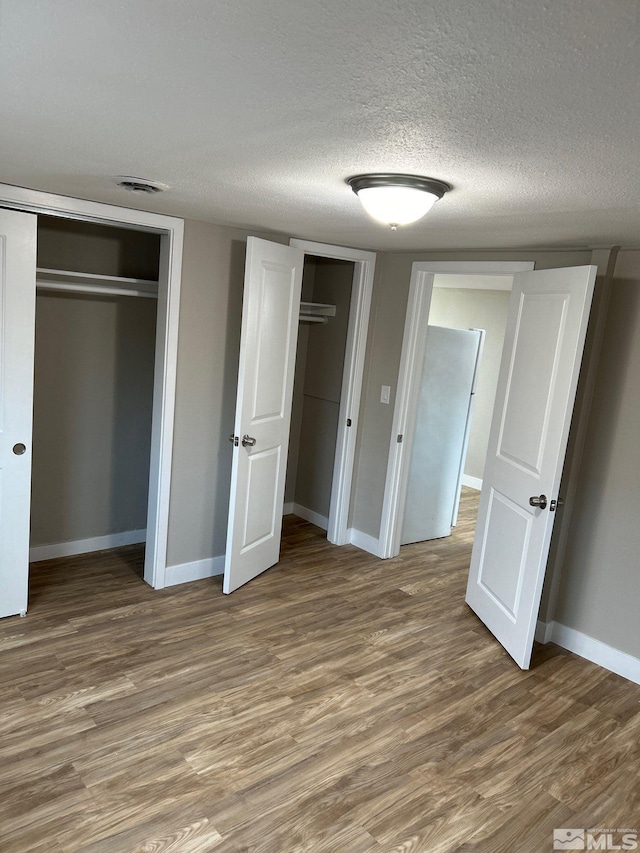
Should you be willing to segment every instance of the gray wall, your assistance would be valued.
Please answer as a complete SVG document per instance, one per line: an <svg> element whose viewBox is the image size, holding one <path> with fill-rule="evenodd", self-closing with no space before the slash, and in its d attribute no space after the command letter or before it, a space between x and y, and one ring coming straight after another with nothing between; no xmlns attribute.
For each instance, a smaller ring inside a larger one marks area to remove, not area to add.
<svg viewBox="0 0 640 853"><path fill-rule="evenodd" d="M156 300L41 292L36 299L36 325L31 536L31 546L73 541L146 527L156 311ZM157 279L159 239L154 235L46 216L38 216L38 267Z"/></svg>
<svg viewBox="0 0 640 853"><path fill-rule="evenodd" d="M299 327L292 404L292 409L285 489L285 504L295 501L295 494L298 465L298 461L304 402L304 385L310 325L305 323L300 323ZM315 280L316 266L316 259L311 256L305 256L301 301L313 301L313 288Z"/></svg>
<svg viewBox="0 0 640 853"><path fill-rule="evenodd" d="M640 287L640 253L622 253L589 437L589 453L584 463L584 483L571 537L556 618L633 654L639 654L636 606L639 599L638 543L639 491L637 483L639 423L638 377L640 321L637 292ZM170 498L169 565L224 554L231 455L227 437L233 426L246 231L187 221L185 228L185 248L180 330L173 488ZM380 384L390 384L395 393L412 261L417 260L535 260L537 269L590 263L591 252L531 252L388 254L378 258L365 375L366 389L361 410L361 428L357 444L356 488L354 492L353 521L358 529L378 537L393 407L378 403Z"/></svg>
<svg viewBox="0 0 640 853"><path fill-rule="evenodd" d="M357 475L352 501L352 527L378 539L380 526L393 414L412 264L416 261L497 260L533 260L537 269L589 264L592 254L588 251L554 251L532 250L515 252L507 251L484 252L480 251L427 253L388 253L377 257L377 279L372 302L372 315L366 369L366 387L361 408L360 434L357 449ZM380 388L383 384L392 386L391 405L380 403Z"/></svg>
<svg viewBox="0 0 640 853"><path fill-rule="evenodd" d="M638 488L639 376L640 305L640 253L624 252L620 258L588 442L579 505L576 509L556 614L558 620L636 655L640 654L636 609L639 596L638 527L640 492ZM225 548L231 454L227 437L233 428L246 231L189 221L185 225L185 238L176 407L176 419L169 535L169 566L222 554ZM473 252L459 253L394 254L378 255L367 355L353 498L353 526L378 537L393 408L379 403L380 384L390 384L395 393L412 261L417 260L535 260L537 268L585 264L591 261L591 252ZM263 234L269 238L287 242L281 237Z"/></svg>
<svg viewBox="0 0 640 853"><path fill-rule="evenodd" d="M78 540L146 527L156 311L156 300L43 293L36 297L36 326L31 537L31 546Z"/></svg>
<svg viewBox="0 0 640 853"><path fill-rule="evenodd" d="M311 301L336 305L336 315L325 324L308 324L304 382L302 387L303 401L294 496L295 502L325 517L329 514L344 362L354 264L350 262L316 258Z"/></svg>
<svg viewBox="0 0 640 853"><path fill-rule="evenodd" d="M486 455L509 305L510 292L502 290L483 290L434 287L429 318L429 324L459 329L480 328L486 331L474 403L468 449L465 465L465 474L478 479L483 478ZM435 286L441 277L435 276Z"/></svg>
<svg viewBox="0 0 640 853"><path fill-rule="evenodd" d="M555 611L551 618L636 657L640 657L640 620L637 615L640 598L640 408L640 251L622 251L618 257L586 441Z"/></svg>

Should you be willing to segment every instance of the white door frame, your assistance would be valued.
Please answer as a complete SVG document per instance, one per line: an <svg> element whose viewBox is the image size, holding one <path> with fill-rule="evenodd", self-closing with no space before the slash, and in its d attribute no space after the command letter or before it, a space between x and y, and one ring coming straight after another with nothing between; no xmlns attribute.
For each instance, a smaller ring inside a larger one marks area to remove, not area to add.
<svg viewBox="0 0 640 853"><path fill-rule="evenodd" d="M353 474L365 355L376 259L376 253L291 238L290 245L300 248L307 255L353 262L355 266L351 298L339 412L338 427L327 535L328 542L338 545L349 544L348 520Z"/></svg>
<svg viewBox="0 0 640 853"><path fill-rule="evenodd" d="M412 268L393 420L379 538L379 556L385 559L397 556L400 551L400 540L408 475L408 465L412 443L417 400L419 391L420 370L424 357L430 305L435 274L453 274L495 276L512 276L518 272L528 271L534 268L534 261L472 261L440 262L426 261L413 263Z"/></svg>
<svg viewBox="0 0 640 853"><path fill-rule="evenodd" d="M146 551L144 580L157 590L165 586L174 420L179 312L184 221L174 217L47 193L0 183L0 205L12 209L51 215L159 233L161 237L154 382Z"/></svg>

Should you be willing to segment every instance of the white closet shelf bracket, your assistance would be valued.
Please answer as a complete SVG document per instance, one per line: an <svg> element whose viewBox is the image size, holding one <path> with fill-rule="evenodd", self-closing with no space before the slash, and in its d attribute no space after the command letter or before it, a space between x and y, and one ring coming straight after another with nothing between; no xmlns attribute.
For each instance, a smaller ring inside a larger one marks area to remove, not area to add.
<svg viewBox="0 0 640 853"><path fill-rule="evenodd" d="M300 313L299 318L300 322L317 323L321 323L326 324L328 321L328 317L332 317L336 315L336 306L331 304L307 302L300 302Z"/></svg>
<svg viewBox="0 0 640 853"><path fill-rule="evenodd" d="M306 315L301 313L299 316L299 322L305 323L326 324L328 323L328 317L324 316L318 316Z"/></svg>

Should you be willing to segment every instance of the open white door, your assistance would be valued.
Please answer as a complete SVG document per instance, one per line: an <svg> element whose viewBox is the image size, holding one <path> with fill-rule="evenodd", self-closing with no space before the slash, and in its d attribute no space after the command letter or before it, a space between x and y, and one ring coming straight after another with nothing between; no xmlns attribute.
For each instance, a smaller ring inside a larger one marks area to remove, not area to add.
<svg viewBox="0 0 640 853"><path fill-rule="evenodd" d="M228 529L223 591L230 593L276 563L279 557L287 460L304 254L301 249L248 237L245 273L241 338Z"/></svg>
<svg viewBox="0 0 640 853"><path fill-rule="evenodd" d="M519 273L515 275L498 384L466 597L470 606L523 670L529 667L553 523L597 267L593 266Z"/></svg>
<svg viewBox="0 0 640 853"><path fill-rule="evenodd" d="M13 211L0 211L0 617L26 613L28 596L29 542L34 345L36 254L36 215Z"/></svg>

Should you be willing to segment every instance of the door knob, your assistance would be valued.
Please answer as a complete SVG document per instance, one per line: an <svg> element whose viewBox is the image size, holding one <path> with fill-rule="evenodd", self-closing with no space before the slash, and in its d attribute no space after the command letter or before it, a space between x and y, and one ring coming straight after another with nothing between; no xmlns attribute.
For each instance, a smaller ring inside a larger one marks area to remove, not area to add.
<svg viewBox="0 0 640 853"><path fill-rule="evenodd" d="M12 449L14 454L17 455L22 455L26 452L26 448L25 444L21 443L16 443L13 447Z"/></svg>
<svg viewBox="0 0 640 853"><path fill-rule="evenodd" d="M251 447L255 446L256 442L255 438L245 434L242 438L242 447Z"/></svg>
<svg viewBox="0 0 640 853"><path fill-rule="evenodd" d="M542 494L538 496L531 496L529 499L529 504L534 507L537 507L544 510L547 506L547 499L546 495Z"/></svg>

